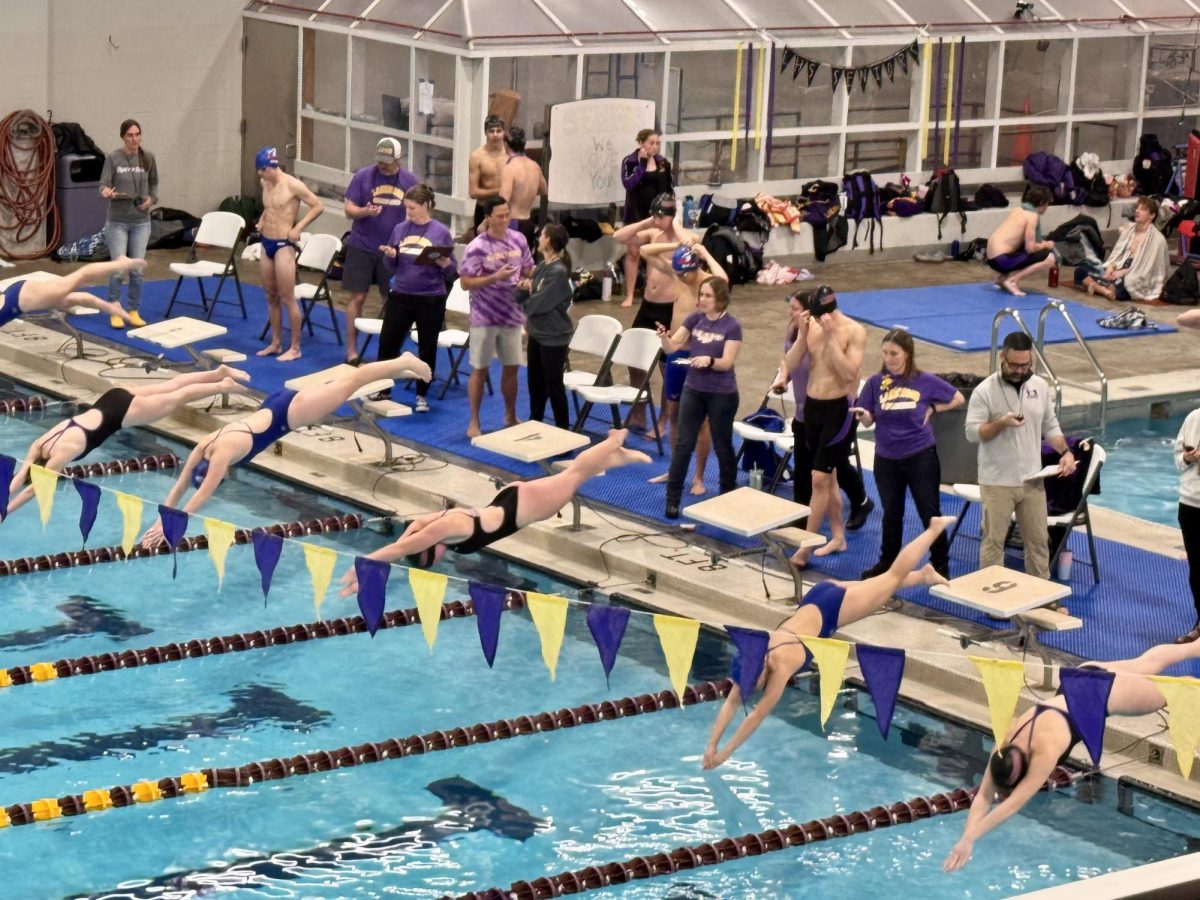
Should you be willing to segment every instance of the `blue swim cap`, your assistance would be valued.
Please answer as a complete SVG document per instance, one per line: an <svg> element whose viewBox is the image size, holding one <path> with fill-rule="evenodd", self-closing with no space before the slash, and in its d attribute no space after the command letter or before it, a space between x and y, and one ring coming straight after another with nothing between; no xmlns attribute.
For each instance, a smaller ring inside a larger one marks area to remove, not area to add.
<svg viewBox="0 0 1200 900"><path fill-rule="evenodd" d="M257 153L255 159L255 166L256 170L268 168L279 168L280 164L276 148L271 146L264 146Z"/></svg>
<svg viewBox="0 0 1200 900"><path fill-rule="evenodd" d="M203 458L193 470L191 476L192 484L194 488L199 489L203 482L209 470L209 461Z"/></svg>
<svg viewBox="0 0 1200 900"><path fill-rule="evenodd" d="M680 246L673 253L671 262L674 270L679 273L685 273L694 271L700 267L700 260L693 252L690 247L684 246Z"/></svg>

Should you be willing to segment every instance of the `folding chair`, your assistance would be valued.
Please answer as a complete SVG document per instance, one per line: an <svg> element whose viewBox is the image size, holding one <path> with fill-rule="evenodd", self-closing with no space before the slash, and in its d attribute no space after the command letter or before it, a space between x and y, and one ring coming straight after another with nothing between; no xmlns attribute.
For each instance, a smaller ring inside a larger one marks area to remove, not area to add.
<svg viewBox="0 0 1200 900"><path fill-rule="evenodd" d="M576 389L582 386L606 385L611 383L611 358L624 327L616 318L594 314L581 317L569 345L569 352L599 357L600 362L595 372L567 367L563 380L567 391L571 393L576 415L580 412Z"/></svg>
<svg viewBox="0 0 1200 900"><path fill-rule="evenodd" d="M218 211L207 213L203 216L195 238L190 262L169 264L170 271L179 276L163 318L169 318L176 302L186 305L197 305L186 301L177 301L177 296L184 278L197 278L201 300L200 306L205 310L205 319L210 320L219 301L220 293L227 278L232 277L237 293L243 319L248 318L236 263L236 250L246 226L244 219L235 213ZM223 262L194 259L197 247L208 246L228 249L229 253ZM211 299L206 296L203 278L219 276L217 288Z"/></svg>
<svg viewBox="0 0 1200 900"><path fill-rule="evenodd" d="M585 401L576 419L574 431L582 431L595 403L609 405L614 429L627 427L629 417L637 404L647 402L660 456L664 455L663 443L658 433L657 415L650 393L650 382L662 356L661 340L655 332L645 328L631 328L622 333L610 359L610 367L623 366L646 373L637 385L587 385L576 387L576 393ZM623 421L620 415L620 406L628 406L629 410Z"/></svg>
<svg viewBox="0 0 1200 900"><path fill-rule="evenodd" d="M302 327L306 326L310 336L314 336L314 328L311 317L315 305L323 301L327 305L331 324L327 326L318 326L333 331L338 342L342 341L328 281L334 258L341 247L341 240L335 236L324 234L309 234L297 261L297 275L303 270L321 272L321 280L316 284L298 281L294 287L294 296L303 311ZM264 339L269 329L269 322L260 333L260 340Z"/></svg>
<svg viewBox="0 0 1200 900"><path fill-rule="evenodd" d="M461 364L468 358L470 336L469 331L447 328L440 332L438 340L438 348L446 350L448 360L451 368L438 399L443 400L452 383L458 385ZM452 287L448 296L446 307L447 311L469 316L470 310L469 293L457 280ZM486 377L485 386L489 394L493 393L489 372Z"/></svg>
<svg viewBox="0 0 1200 900"><path fill-rule="evenodd" d="M738 450L736 459L739 465L745 453L747 441L758 441L769 445L780 451L782 455L768 488L769 493L774 491L785 470L791 470L794 445L794 436L790 433L789 422L793 415L789 411L789 405L794 410L790 388L781 395L768 390L764 395L762 406L769 408L773 402L780 407L779 411L784 420L784 428L782 432L770 431L742 420L736 420L733 424L734 434L741 438L742 442Z"/></svg>

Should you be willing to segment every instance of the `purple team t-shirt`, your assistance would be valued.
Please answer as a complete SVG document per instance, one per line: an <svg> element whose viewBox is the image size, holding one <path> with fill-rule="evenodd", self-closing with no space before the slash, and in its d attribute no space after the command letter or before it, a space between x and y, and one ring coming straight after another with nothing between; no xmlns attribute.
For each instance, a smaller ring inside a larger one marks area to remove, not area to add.
<svg viewBox="0 0 1200 900"><path fill-rule="evenodd" d="M516 281L533 270L534 264L525 236L516 231L507 229L503 238L495 238L485 231L469 243L458 271L461 276L478 277L492 274L511 264L516 270L510 282L496 282L470 291L469 326L474 327L521 327L524 323L524 312L516 300Z"/></svg>
<svg viewBox="0 0 1200 900"><path fill-rule="evenodd" d="M395 272L390 282L391 291L402 294L420 296L445 296L448 291L446 283L453 280L456 270L454 258L450 256L450 266L446 268L417 264L415 260L420 251L429 246L448 247L453 245L453 237L447 227L439 221L432 219L423 225L416 225L410 220L403 221L393 230L387 243L397 248L397 256L386 260L387 266Z"/></svg>
<svg viewBox="0 0 1200 900"><path fill-rule="evenodd" d="M417 176L401 167L396 175L384 175L375 164L356 172L347 188L345 198L361 207L376 204L383 208L381 215L352 220L350 235L346 243L350 246L377 254L379 246L386 244L395 227L407 217L403 201L406 191L418 183Z"/></svg>
<svg viewBox="0 0 1200 900"><path fill-rule="evenodd" d="M691 357L703 356L710 357L715 361L722 357L726 341L742 341L742 329L739 321L727 313L715 320L710 320L703 312L695 311L686 318L682 326L690 332L688 347ZM711 368L694 368L689 368L684 386L692 390L710 393L735 393L737 389L736 375L733 369L722 371Z"/></svg>
<svg viewBox="0 0 1200 900"><path fill-rule="evenodd" d="M801 359L797 367L789 372L789 376L792 388L795 408L794 417L795 421L803 423L803 410L807 394L807 387L810 364L810 358L807 353ZM784 352L785 356L794 344L797 335L789 334L784 343Z"/></svg>
<svg viewBox="0 0 1200 900"><path fill-rule="evenodd" d="M935 439L931 425L925 423L927 411L932 403L946 403L953 399L956 389L946 381L929 373L923 372L907 379L884 373L877 373L868 378L859 397L858 405L870 412L875 421L876 431L876 453L886 459L905 459L934 445Z"/></svg>

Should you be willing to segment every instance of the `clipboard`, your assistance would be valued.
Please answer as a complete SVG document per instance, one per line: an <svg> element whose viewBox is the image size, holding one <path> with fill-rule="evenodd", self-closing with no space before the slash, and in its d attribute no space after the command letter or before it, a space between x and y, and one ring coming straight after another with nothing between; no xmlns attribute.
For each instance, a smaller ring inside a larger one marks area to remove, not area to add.
<svg viewBox="0 0 1200 900"><path fill-rule="evenodd" d="M451 257L453 252L453 246L438 246L430 245L423 248L413 261L414 264L425 266L436 266L441 259Z"/></svg>

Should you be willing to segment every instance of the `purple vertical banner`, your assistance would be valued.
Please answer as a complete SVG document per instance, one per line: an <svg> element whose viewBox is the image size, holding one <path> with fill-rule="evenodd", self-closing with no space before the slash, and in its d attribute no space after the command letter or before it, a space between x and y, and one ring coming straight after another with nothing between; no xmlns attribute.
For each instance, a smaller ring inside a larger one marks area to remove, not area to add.
<svg viewBox="0 0 1200 900"><path fill-rule="evenodd" d="M773 135L773 119L775 103L775 96L777 77L775 66L776 48L773 41L770 46L770 56L768 68L768 76L769 80L766 115L767 121L766 127L765 164L769 166L771 162ZM785 56L787 51L785 47ZM786 69L786 60L784 66Z"/></svg>
<svg viewBox="0 0 1200 900"><path fill-rule="evenodd" d="M958 55L958 67L955 100L955 121L951 160L952 164L957 165L958 159L961 124L963 85L964 73L965 69L966 39L964 35L960 42L960 51Z"/></svg>
<svg viewBox="0 0 1200 900"><path fill-rule="evenodd" d="M10 484L14 476L16 464L15 458L0 453L0 522L4 522L10 500Z"/></svg>
<svg viewBox="0 0 1200 900"><path fill-rule="evenodd" d="M283 547L283 541L282 537L270 533L261 528L256 528L251 534L255 563L260 573L265 608L267 597L275 569L279 560Z"/></svg>
<svg viewBox="0 0 1200 900"><path fill-rule="evenodd" d="M625 608L593 604L588 607L586 619L588 626L598 649L607 682L609 678L630 617L630 610Z"/></svg>
<svg viewBox="0 0 1200 900"><path fill-rule="evenodd" d="M1108 670L1095 668L1069 668L1060 670L1060 684L1069 714L1082 737L1095 766L1099 766L1102 751L1109 696L1115 679L1114 673Z"/></svg>
<svg viewBox="0 0 1200 900"><path fill-rule="evenodd" d="M385 562L360 556L355 558L354 566L358 582L358 605L370 636L374 637L382 620L386 604L386 586L391 569L391 565Z"/></svg>
<svg viewBox="0 0 1200 900"><path fill-rule="evenodd" d="M939 37L936 62L936 85L933 99L934 107L933 121L934 133L931 145L934 149L933 158L938 159L937 149L940 145L941 98L943 89L943 60L944 44L943 39ZM933 168L937 168L936 163Z"/></svg>
<svg viewBox="0 0 1200 900"><path fill-rule="evenodd" d="M474 605L476 619L482 650L489 667L493 666L498 640L501 614L503 610L506 593L504 588L493 585L470 582L469 593Z"/></svg>
<svg viewBox="0 0 1200 900"><path fill-rule="evenodd" d="M164 538L172 552L172 579L177 577L177 548L185 533L188 525L189 517L186 512L160 504L158 508Z"/></svg>
<svg viewBox="0 0 1200 900"><path fill-rule="evenodd" d="M95 521L102 491L98 486L84 479L74 478L73 482L81 501L81 509L79 523L82 541L85 546Z"/></svg>
<svg viewBox="0 0 1200 900"><path fill-rule="evenodd" d="M749 42L747 50L747 60L745 109L746 117L744 130L747 152L749 152L752 115L751 110L754 82L754 60L755 54L753 42Z"/></svg>
<svg viewBox="0 0 1200 900"><path fill-rule="evenodd" d="M764 631L727 625L724 628L737 648L731 664L731 677L738 686L744 709L749 697L753 692L763 670L770 636Z"/></svg>
<svg viewBox="0 0 1200 900"><path fill-rule="evenodd" d="M866 685L875 705L877 725L883 738L887 739L905 664L905 651L893 648L857 644L856 654Z"/></svg>

